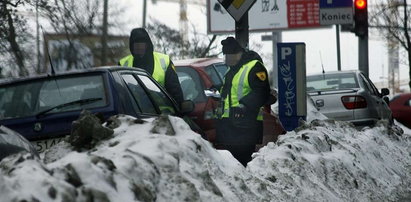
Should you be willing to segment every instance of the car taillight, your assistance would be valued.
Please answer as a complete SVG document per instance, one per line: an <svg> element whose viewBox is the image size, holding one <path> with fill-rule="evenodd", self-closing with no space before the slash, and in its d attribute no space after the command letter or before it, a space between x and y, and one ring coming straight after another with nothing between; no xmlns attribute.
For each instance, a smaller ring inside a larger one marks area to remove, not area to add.
<svg viewBox="0 0 411 202"><path fill-rule="evenodd" d="M341 99L343 104L346 109L353 109L366 108L367 106L367 102L365 98L361 96L342 96Z"/></svg>

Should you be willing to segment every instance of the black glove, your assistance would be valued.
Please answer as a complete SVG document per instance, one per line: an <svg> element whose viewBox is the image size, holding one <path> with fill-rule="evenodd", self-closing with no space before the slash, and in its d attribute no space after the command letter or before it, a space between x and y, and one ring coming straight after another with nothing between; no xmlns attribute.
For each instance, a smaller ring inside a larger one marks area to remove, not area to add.
<svg viewBox="0 0 411 202"><path fill-rule="evenodd" d="M271 105L277 102L277 98L278 94L277 96L277 91L273 89L271 89L270 93L266 102L264 105Z"/></svg>
<svg viewBox="0 0 411 202"><path fill-rule="evenodd" d="M246 110L247 111L245 106L241 104L237 107L232 107L231 110L232 116L235 118L244 118L246 114Z"/></svg>

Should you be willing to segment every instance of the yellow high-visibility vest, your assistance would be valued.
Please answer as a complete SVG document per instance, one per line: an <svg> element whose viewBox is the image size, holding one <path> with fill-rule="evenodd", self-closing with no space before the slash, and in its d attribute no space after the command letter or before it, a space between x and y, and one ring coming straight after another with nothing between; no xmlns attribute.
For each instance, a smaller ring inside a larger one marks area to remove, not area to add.
<svg viewBox="0 0 411 202"><path fill-rule="evenodd" d="M153 52L154 62L154 69L152 75L153 78L164 87L165 87L165 79L166 71L170 63L170 61L169 56L161 53L155 52ZM128 55L120 60L120 65L123 66L129 67L133 67L133 64L134 58L132 55Z"/></svg>
<svg viewBox="0 0 411 202"><path fill-rule="evenodd" d="M239 100L250 93L252 89L251 88L249 84L248 77L249 74L251 70L259 60L253 60L243 65L239 70L234 76L232 82L232 86L230 91L231 95L231 107L237 107L240 105ZM229 96L227 96L224 101L224 110L222 116L222 118L228 118L229 116L229 108L230 110L229 101ZM256 116L257 120L263 120L262 109L263 108L261 108L257 117Z"/></svg>

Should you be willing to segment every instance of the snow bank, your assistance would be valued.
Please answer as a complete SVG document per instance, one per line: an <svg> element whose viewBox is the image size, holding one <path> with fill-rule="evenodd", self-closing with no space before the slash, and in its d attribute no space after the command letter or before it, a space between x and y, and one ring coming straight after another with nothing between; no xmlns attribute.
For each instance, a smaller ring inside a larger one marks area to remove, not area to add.
<svg viewBox="0 0 411 202"><path fill-rule="evenodd" d="M249 172L268 180L274 184L275 189L280 190L291 199L303 201L397 201L405 195L411 193L411 135L401 134L402 130L398 127L388 130L386 125L382 122L372 129L368 128L359 132L349 124L344 122L326 121L313 121L312 123L280 137L276 144L270 143L255 154L253 161L246 167Z"/></svg>
<svg viewBox="0 0 411 202"><path fill-rule="evenodd" d="M410 192L411 148L410 135L400 133L400 129L387 130L383 123L372 129L357 130L350 125L340 122L314 120L296 131L279 137L278 143L270 143L254 154L254 158L245 169L226 151L217 151L197 134L191 131L185 121L174 117L154 119L148 119L144 122L128 116L117 116L118 127L114 129L113 137L97 143L92 149L75 150L70 144L63 142L55 146L44 155L43 162L27 154L20 154L9 157L0 162L0 193L2 201L147 201L353 201L396 201Z"/></svg>

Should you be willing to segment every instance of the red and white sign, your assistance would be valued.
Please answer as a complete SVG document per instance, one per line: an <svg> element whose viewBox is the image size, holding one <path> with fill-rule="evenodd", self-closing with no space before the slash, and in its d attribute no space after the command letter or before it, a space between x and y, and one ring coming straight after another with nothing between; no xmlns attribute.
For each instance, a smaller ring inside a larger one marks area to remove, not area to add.
<svg viewBox="0 0 411 202"><path fill-rule="evenodd" d="M320 26L320 20L319 13L320 11L319 0L288 0L287 3L287 12L288 28L299 28L316 27Z"/></svg>

